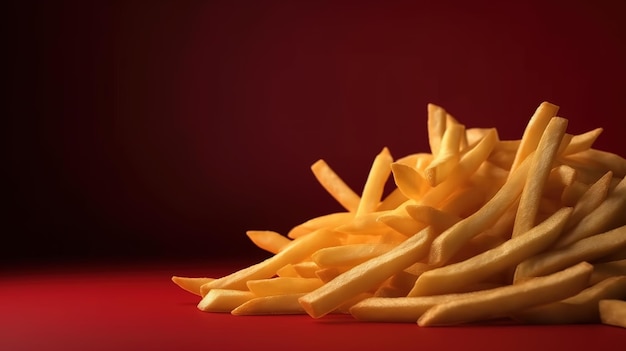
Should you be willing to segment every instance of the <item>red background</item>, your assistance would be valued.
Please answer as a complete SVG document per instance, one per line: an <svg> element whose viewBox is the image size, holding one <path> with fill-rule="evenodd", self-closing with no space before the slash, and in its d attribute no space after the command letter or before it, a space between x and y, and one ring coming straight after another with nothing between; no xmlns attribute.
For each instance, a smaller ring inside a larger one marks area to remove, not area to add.
<svg viewBox="0 0 626 351"><path fill-rule="evenodd" d="M220 276L267 256L244 236L247 229L269 229L282 232L311 217L341 210L313 178L308 166L322 157L357 191L361 190L374 156L386 145L396 157L427 150L426 105L430 102L441 105L469 127L498 127L501 138L519 138L534 109L545 99L561 106L561 115L570 119L569 132L578 133L598 127L606 128L595 146L626 156L624 141L626 101L626 27L622 1L174 1L12 1L3 9L6 103L2 104L3 202L0 254L0 350L46 350L299 349L385 349L403 344L426 349L596 349L620 348L625 329L598 325L545 327L476 325L448 328L421 328L408 324L357 323L348 317L313 320L307 316L249 318L199 312L194 308L199 299L170 283L171 275Z"/></svg>
<svg viewBox="0 0 626 351"><path fill-rule="evenodd" d="M569 132L582 132L597 127L606 128L595 146L626 155L623 138L626 103L626 23L620 1L537 1L515 2L481 1L204 1L118 1L100 2L58 1L54 2L14 2L6 11L9 98L3 131L5 188L5 238L0 255L6 267L52 262L237 257L264 256L245 238L246 229L269 229L283 232L306 219L341 209L316 182L308 167L322 157L357 191L361 190L373 157L386 145L395 157L426 150L426 103L439 103L469 127L498 127L502 138L519 138L530 115L542 100L561 105L561 115L570 119Z"/></svg>

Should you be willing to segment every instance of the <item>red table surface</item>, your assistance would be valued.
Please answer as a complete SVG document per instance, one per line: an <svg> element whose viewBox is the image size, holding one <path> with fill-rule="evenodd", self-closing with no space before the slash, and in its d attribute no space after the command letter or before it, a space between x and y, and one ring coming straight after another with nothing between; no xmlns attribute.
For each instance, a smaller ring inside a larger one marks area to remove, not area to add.
<svg viewBox="0 0 626 351"><path fill-rule="evenodd" d="M421 328L415 324L369 323L358 322L347 315L334 315L315 320L307 316L233 316L229 314L205 313L196 309L199 297L182 290L171 282L171 275L190 276L221 276L241 267L241 263L202 264L194 265L167 265L159 264L133 265L126 267L69 267L42 271L22 271L0 276L0 350L315 350L358 349L362 350L419 349L456 349L559 350L622 350L626 337L626 329L602 325L535 326L503 325L472 325L453 327Z"/></svg>

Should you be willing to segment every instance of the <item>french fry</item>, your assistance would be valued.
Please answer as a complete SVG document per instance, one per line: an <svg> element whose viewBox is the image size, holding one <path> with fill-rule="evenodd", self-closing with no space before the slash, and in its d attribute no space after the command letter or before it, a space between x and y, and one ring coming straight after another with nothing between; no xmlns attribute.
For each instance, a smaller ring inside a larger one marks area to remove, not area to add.
<svg viewBox="0 0 626 351"><path fill-rule="evenodd" d="M568 122L565 118L553 117L550 120L544 132L541 137L532 157L524 187L521 194L519 207L524 210L518 212L514 224L512 236L514 237L527 231L535 225L537 215L542 194L542 190L548 178L558 150L565 134Z"/></svg>
<svg viewBox="0 0 626 351"><path fill-rule="evenodd" d="M593 261L614 252L626 247L626 225L583 239L561 248L544 252L529 258L520 263L515 270L515 281L519 281L526 278L539 276L555 272L573 264L584 261Z"/></svg>
<svg viewBox="0 0 626 351"><path fill-rule="evenodd" d="M573 136L570 141L566 149L564 150L563 155L573 154L584 151L590 149L595 141L600 135L604 130L601 128L597 128L592 130L585 133Z"/></svg>
<svg viewBox="0 0 626 351"><path fill-rule="evenodd" d="M406 268L426 254L433 235L428 227L386 253L371 259L354 267L312 292L305 295L298 300L308 314L314 318L319 318L331 312L353 297L381 283L396 273Z"/></svg>
<svg viewBox="0 0 626 351"><path fill-rule="evenodd" d="M262 249L271 253L276 254L288 245L292 241L286 237L276 232L272 231L266 231L250 230L245 233L253 243L258 247Z"/></svg>
<svg viewBox="0 0 626 351"><path fill-rule="evenodd" d="M590 280L590 284L594 284L598 282L613 276L626 276L626 259L620 259L622 260L609 261L607 262L593 263L594 269L592 276Z"/></svg>
<svg viewBox="0 0 626 351"><path fill-rule="evenodd" d="M356 212L357 217L366 213L374 212L381 200L385 184L391 172L391 166L393 159L388 149L386 147L376 156L365 184Z"/></svg>
<svg viewBox="0 0 626 351"><path fill-rule="evenodd" d="M608 194L605 200L592 211L583 218L570 230L564 234L555 245L557 247L562 247L576 242L593 235L621 225L626 224L626 216L623 215L626 213L626 178L623 178L614 190Z"/></svg>
<svg viewBox="0 0 626 351"><path fill-rule="evenodd" d="M513 162L510 168L511 174L518 168L530 153L536 149L542 135L552 117L556 116L559 109L559 106L546 102L542 102L533 115L528 123L521 140Z"/></svg>
<svg viewBox="0 0 626 351"><path fill-rule="evenodd" d="M453 325L468 322L473 322L502 317L523 309L560 300L574 295L586 288L593 269L592 265L582 262L576 265L550 275L530 279L520 283L492 289L468 293L463 297L458 297L453 300L438 304L427 310L417 321L420 326Z"/></svg>
<svg viewBox="0 0 626 351"><path fill-rule="evenodd" d="M461 262L451 264L425 272L419 276L413 288L407 296L439 295L458 292L462 287L481 282L494 275L516 265L525 259L541 252L548 247L556 240L572 211L572 208L563 208L545 221L529 230L529 231L498 246Z"/></svg>
<svg viewBox="0 0 626 351"><path fill-rule="evenodd" d="M325 247L340 245L339 234L329 230L320 230L302 237L300 240L295 240L288 246L275 255L261 262L207 283L202 286L208 289L215 289L217 288L226 289L247 290L246 282L249 280L270 278L284 265L300 261L319 249Z"/></svg>
<svg viewBox="0 0 626 351"><path fill-rule="evenodd" d="M209 282L214 280L214 278L198 277L187 277L173 276L171 279L174 283L184 290L185 290L195 295L202 296L201 290L201 286Z"/></svg>
<svg viewBox="0 0 626 351"><path fill-rule="evenodd" d="M599 308L600 318L602 323L608 325L626 328L626 301L613 299L599 300Z"/></svg>
<svg viewBox="0 0 626 351"><path fill-rule="evenodd" d="M319 160L311 166L312 172L318 181L327 192L339 203L347 210L351 212L355 212L359 206L360 198L334 171L324 160Z"/></svg>
<svg viewBox="0 0 626 351"><path fill-rule="evenodd" d="M428 104L427 107L428 117L427 121L428 131L428 139L432 155L436 157L439 152L441 141L446 130L447 114L445 110L441 107L434 104Z"/></svg>
<svg viewBox="0 0 626 351"><path fill-rule="evenodd" d="M202 299L197 306L199 310L207 312L226 312L230 313L231 311L247 301L255 297L252 292L240 290L220 289L211 289Z"/></svg>
<svg viewBox="0 0 626 351"><path fill-rule="evenodd" d="M352 244L350 245L346 245L324 248L317 251L311 256L312 260L320 267L345 266L354 266L387 252L392 249L395 245L385 244Z"/></svg>
<svg viewBox="0 0 626 351"><path fill-rule="evenodd" d="M354 219L354 213L350 212L338 212L316 217L298 225L291 229L287 235L288 238L295 239L319 229L324 229L335 228L348 223Z"/></svg>
<svg viewBox="0 0 626 351"><path fill-rule="evenodd" d="M506 212L507 208L513 204L521 192L525 182L526 177L532 157L529 157L528 162L525 162L515 171L515 175L509 179L497 193L480 209L470 216L460 221L440 235L433 241L430 253L429 264L440 266L447 262L465 243L497 222L498 218Z"/></svg>
<svg viewBox="0 0 626 351"><path fill-rule="evenodd" d="M601 178L586 190L575 204L574 210L567 223L564 229L567 231L571 229L575 226L585 217L603 203L608 193L611 179L612 179L612 172L609 171Z"/></svg>
<svg viewBox="0 0 626 351"><path fill-rule="evenodd" d="M447 123L446 128L442 137L439 148L440 148L436 156L425 170L426 178L432 187L436 186L446 179L458 163L459 159L459 151L462 137L464 136L465 129L462 125L451 123Z"/></svg>
<svg viewBox="0 0 626 351"><path fill-rule="evenodd" d="M256 297L246 301L232 310L230 314L239 316L248 315L275 315L298 314L306 314L298 302L298 300L303 294L294 293L296 294L271 295L271 296Z"/></svg>
<svg viewBox="0 0 626 351"><path fill-rule="evenodd" d="M573 296L563 300L517 312L513 316L514 319L523 323L536 324L569 324L592 323L600 323L600 317L598 304L600 300L607 299L626 299L626 276L618 276L605 279Z"/></svg>
<svg viewBox="0 0 626 351"><path fill-rule="evenodd" d="M257 297L276 295L282 295L298 293L304 293L312 291L323 285L323 282L317 278L284 277L277 277L268 279L248 280L246 284L249 290Z"/></svg>
<svg viewBox="0 0 626 351"><path fill-rule="evenodd" d="M394 298L372 297L364 300L351 307L350 312L357 320L375 322L394 322L415 323L427 310L436 305L455 300L461 296L460 294L447 294L443 295L414 297L400 297Z"/></svg>

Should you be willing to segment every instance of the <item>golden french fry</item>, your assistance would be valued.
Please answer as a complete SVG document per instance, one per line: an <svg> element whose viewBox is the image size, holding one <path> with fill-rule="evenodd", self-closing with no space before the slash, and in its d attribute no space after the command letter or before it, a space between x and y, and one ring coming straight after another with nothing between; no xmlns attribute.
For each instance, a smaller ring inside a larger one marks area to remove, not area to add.
<svg viewBox="0 0 626 351"><path fill-rule="evenodd" d="M551 118L540 139L531 161L523 190L521 194L519 206L522 210L518 211L514 224L512 236L514 237L527 231L535 225L544 186L548 178L558 150L560 146L568 124L567 119L556 117Z"/></svg>
<svg viewBox="0 0 626 351"><path fill-rule="evenodd" d="M583 165L589 168L598 170L603 173L610 170L617 177L622 178L626 177L626 159L623 157L614 153L591 148L589 149L565 156L562 159L573 162L577 165Z"/></svg>
<svg viewBox="0 0 626 351"><path fill-rule="evenodd" d="M514 281L519 281L530 277L534 277L552 273L579 262L595 260L626 247L626 225L606 232L585 238L562 248L547 251L529 258L522 262L516 267L515 272Z"/></svg>
<svg viewBox="0 0 626 351"><path fill-rule="evenodd" d="M515 171L530 154L532 152L536 149L542 135L552 117L556 116L559 109L559 106L546 102L542 102L529 121L524 132L515 156L513 163L510 168L511 174Z"/></svg>
<svg viewBox="0 0 626 351"><path fill-rule="evenodd" d="M342 274L316 290L301 297L299 301L308 314L314 318L319 318L334 310L353 297L368 290L384 281L396 273L408 267L426 254L433 235L430 229L426 229L409 238L388 252L360 264Z"/></svg>
<svg viewBox="0 0 626 351"><path fill-rule="evenodd" d="M429 188L428 182L414 167L397 162L392 164L391 165L392 173L396 184L401 193L407 198L416 200L420 199Z"/></svg>
<svg viewBox="0 0 626 351"><path fill-rule="evenodd" d="M443 136L446 129L447 117L446 118L447 113L442 107L432 104L428 104L427 107L428 117L427 121L428 131L428 139L432 155L436 157L439 152L441 140Z"/></svg>
<svg viewBox="0 0 626 351"><path fill-rule="evenodd" d="M231 314L240 316L245 315L275 315L298 314L306 314L298 302L298 300L303 294L295 294L273 295L253 298L243 303L231 311Z"/></svg>
<svg viewBox="0 0 626 351"><path fill-rule="evenodd" d="M584 151L590 149L595 141L604 130L601 128L597 128L592 130L585 133L573 136L570 141L566 149L564 150L563 155L573 154Z"/></svg>
<svg viewBox="0 0 626 351"><path fill-rule="evenodd" d="M511 239L496 247L463 261L427 271L418 277L413 288L407 296L419 296L455 293L464 287L481 282L494 275L516 265L525 259L545 250L556 240L572 211L572 208L563 208L545 221L519 236Z"/></svg>
<svg viewBox="0 0 626 351"><path fill-rule="evenodd" d="M623 178L614 190L610 192L602 203L584 217L572 228L569 231L565 232L555 245L557 247L563 247L595 234L600 233L615 227L626 224L626 191L626 178Z"/></svg>
<svg viewBox="0 0 626 351"><path fill-rule="evenodd" d="M532 155L515 171L515 173L485 205L473 214L457 223L444 232L433 241L429 257L429 262L431 265L440 266L444 264L455 254L473 237L484 231L497 222L498 218L505 213L508 207L515 202L522 190L526 177Z"/></svg>
<svg viewBox="0 0 626 351"><path fill-rule="evenodd" d="M379 204L376 209L376 212L396 209L396 208L409 199L405 196L399 188L396 188L388 194ZM393 169L393 163L392 166Z"/></svg>
<svg viewBox="0 0 626 351"><path fill-rule="evenodd" d="M361 263L387 252L392 249L395 245L385 244L354 244L323 248L312 254L311 259L320 267L345 266L353 266Z"/></svg>
<svg viewBox="0 0 626 351"><path fill-rule="evenodd" d="M432 187L436 186L446 179L458 163L461 140L464 135L465 127L459 124L448 123L445 130L440 143L440 149L436 156L425 170L426 178Z"/></svg>
<svg viewBox="0 0 626 351"><path fill-rule="evenodd" d="M254 295L258 297L276 295L281 295L299 293L304 293L312 291L323 285L323 282L317 278L284 277L275 277L275 278L252 280L248 280L246 284L248 288Z"/></svg>
<svg viewBox="0 0 626 351"><path fill-rule="evenodd" d="M282 267L276 271L276 276L281 277L301 277L295 269L293 264L286 264L286 265Z"/></svg>
<svg viewBox="0 0 626 351"><path fill-rule="evenodd" d="M366 213L374 212L381 200L385 184L387 181L391 172L391 166L393 159L387 147L385 147L375 158L365 183L359 204L356 211L356 215L357 217Z"/></svg>
<svg viewBox="0 0 626 351"><path fill-rule="evenodd" d="M299 276L303 277L304 278L314 278L318 276L315 273L316 271L320 269L320 268L315 262L311 261L303 261L305 262L301 262L293 264L292 266Z"/></svg>
<svg viewBox="0 0 626 351"><path fill-rule="evenodd" d="M261 262L235 272L231 274L214 280L203 285L208 289L215 289L217 288L226 289L247 290L246 282L249 280L270 278L275 274L277 270L287 264L298 262L307 257L314 252L324 247L335 246L340 244L339 233L332 231L322 229L293 241L285 248L275 255Z"/></svg>
<svg viewBox="0 0 626 351"><path fill-rule="evenodd" d="M622 259L620 260L610 261L606 262L594 263L594 270L591 278L589 283L593 284L613 276L626 276L626 259Z"/></svg>
<svg viewBox="0 0 626 351"><path fill-rule="evenodd" d="M240 290L220 289L211 289L202 299L197 306L199 310L207 312L230 312L240 305L255 297L252 292Z"/></svg>
<svg viewBox="0 0 626 351"><path fill-rule="evenodd" d="M441 233L460 221L462 219L449 212L441 211L430 206L418 205L406 206L407 213L416 221L423 224L424 227L429 226L437 233Z"/></svg>
<svg viewBox="0 0 626 351"><path fill-rule="evenodd" d="M608 193L612 177L612 172L609 171L601 178L586 190L575 204L574 210L564 229L567 231L571 229L575 226L586 216L593 211L605 200Z"/></svg>
<svg viewBox="0 0 626 351"><path fill-rule="evenodd" d="M203 296L201 292L201 286L209 282L214 280L214 278L198 277L186 277L174 276L170 279L182 289L199 296Z"/></svg>
<svg viewBox="0 0 626 351"><path fill-rule="evenodd" d="M347 210L351 212L355 212L359 206L360 198L334 171L324 160L319 160L311 166L312 172L318 181L327 192L340 204Z"/></svg>
<svg viewBox="0 0 626 351"><path fill-rule="evenodd" d="M295 239L319 229L331 229L349 223L354 217L354 213L350 212L338 212L316 217L298 225L291 229L287 235L288 238Z"/></svg>
<svg viewBox="0 0 626 351"><path fill-rule="evenodd" d="M599 308L600 318L602 323L608 325L626 328L626 301L613 299L599 300Z"/></svg>
<svg viewBox="0 0 626 351"><path fill-rule="evenodd" d="M436 305L456 299L463 295L455 294L448 294L446 295L412 297L398 297L394 298L380 297L375 297L367 298L351 307L350 312L357 320L375 322L406 322L415 323L427 310Z"/></svg>
<svg viewBox="0 0 626 351"><path fill-rule="evenodd" d="M276 254L288 245L292 241L286 237L276 232L267 230L265 231L254 230L250 230L245 233L253 243L258 247L262 249L271 253Z"/></svg>
<svg viewBox="0 0 626 351"><path fill-rule="evenodd" d="M566 299L556 302L531 308L514 313L513 318L523 323L542 324L565 324L596 323L600 322L599 308L598 305L600 300L607 299L626 299L626 276L620 276L618 277L611 277L597 283L575 295Z"/></svg>
<svg viewBox="0 0 626 351"><path fill-rule="evenodd" d="M593 266L584 261L576 265L550 275L530 279L520 283L491 289L467 293L462 297L436 305L426 311L418 320L419 326L449 325L486 320L493 318L499 318L527 308L560 300L574 295L587 287Z"/></svg>

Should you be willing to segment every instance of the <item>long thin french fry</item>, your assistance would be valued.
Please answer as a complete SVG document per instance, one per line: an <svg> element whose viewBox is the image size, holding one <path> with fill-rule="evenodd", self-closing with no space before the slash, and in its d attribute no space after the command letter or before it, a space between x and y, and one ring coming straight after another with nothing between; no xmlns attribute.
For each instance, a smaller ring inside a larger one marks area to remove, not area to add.
<svg viewBox="0 0 626 351"><path fill-rule="evenodd" d="M537 215L544 186L548 178L558 150L560 146L568 124L568 120L554 116L550 120L545 130L540 139L531 161L523 190L521 194L519 207L524 210L518 211L514 224L512 236L514 237L527 231L535 225Z"/></svg>
<svg viewBox="0 0 626 351"><path fill-rule="evenodd" d="M231 314L240 316L245 315L275 315L298 314L305 314L305 312L298 302L298 299L304 294L286 294L282 295L277 295L258 297L249 300L243 303L231 311Z"/></svg>
<svg viewBox="0 0 626 351"><path fill-rule="evenodd" d="M252 292L240 290L220 289L211 289L202 299L197 306L199 310L207 312L230 312L238 306L255 297Z"/></svg>
<svg viewBox="0 0 626 351"><path fill-rule="evenodd" d="M331 312L353 297L381 283L396 273L408 267L426 254L433 235L428 227L386 253L362 263L347 271L316 290L301 297L299 301L308 314L314 318L319 318Z"/></svg>
<svg viewBox="0 0 626 351"><path fill-rule="evenodd" d="M288 246L291 241L286 237L277 232L265 230L265 231L254 230L250 230L245 233L253 243L258 247L271 253L276 254L287 246Z"/></svg>
<svg viewBox="0 0 626 351"><path fill-rule="evenodd" d="M357 217L366 213L370 213L375 211L382 198L385 184L391 172L391 166L393 159L387 147L385 147L375 158L364 186L360 201L356 211L356 215Z"/></svg>
<svg viewBox="0 0 626 351"><path fill-rule="evenodd" d="M497 222L498 218L505 213L508 208L513 204L521 192L527 175L531 157L530 157L515 171L515 175L509 179L499 191L480 209L470 216L460 221L440 235L433 241L428 262L432 265L440 266L447 262L463 245L473 237L484 231Z"/></svg>
<svg viewBox="0 0 626 351"><path fill-rule="evenodd" d="M543 251L556 240L572 211L572 208L563 208L545 221L534 227L524 234L507 241L497 247L472 257L464 261L448 265L425 272L418 278L413 288L407 296L419 296L455 293L465 286L481 282L494 275L516 265L525 259Z"/></svg>
<svg viewBox="0 0 626 351"><path fill-rule="evenodd" d="M353 212L357 210L360 201L360 197L344 182L324 160L319 160L311 166L312 172L318 181L327 192L348 211Z"/></svg>
<svg viewBox="0 0 626 351"><path fill-rule="evenodd" d="M529 121L524 132L514 159L513 163L510 168L511 174L518 168L530 153L535 150L543 133L551 118L555 116L559 110L559 106L546 102L542 102Z"/></svg>
<svg viewBox="0 0 626 351"><path fill-rule="evenodd" d="M246 282L249 280L270 278L283 266L290 263L295 263L300 261L319 249L326 247L335 246L340 244L339 233L328 230L319 230L317 231L292 242L292 243L275 255L261 262L215 280L203 285L208 289L217 289L215 288L228 289L247 290Z"/></svg>
<svg viewBox="0 0 626 351"><path fill-rule="evenodd" d="M492 289L468 293L463 297L459 297L453 300L436 305L425 312L418 320L418 325L423 326L450 325L499 318L527 308L560 300L574 295L587 287L589 278L594 267L584 261L576 265L550 275L531 279L520 283Z"/></svg>
<svg viewBox="0 0 626 351"><path fill-rule="evenodd" d="M584 261L592 261L603 257L613 252L617 251L626 247L626 225L615 229L580 240L567 246L542 253L529 258L519 264L515 271L515 281L519 281L530 277L534 277L552 273L562 269L573 264Z"/></svg>

